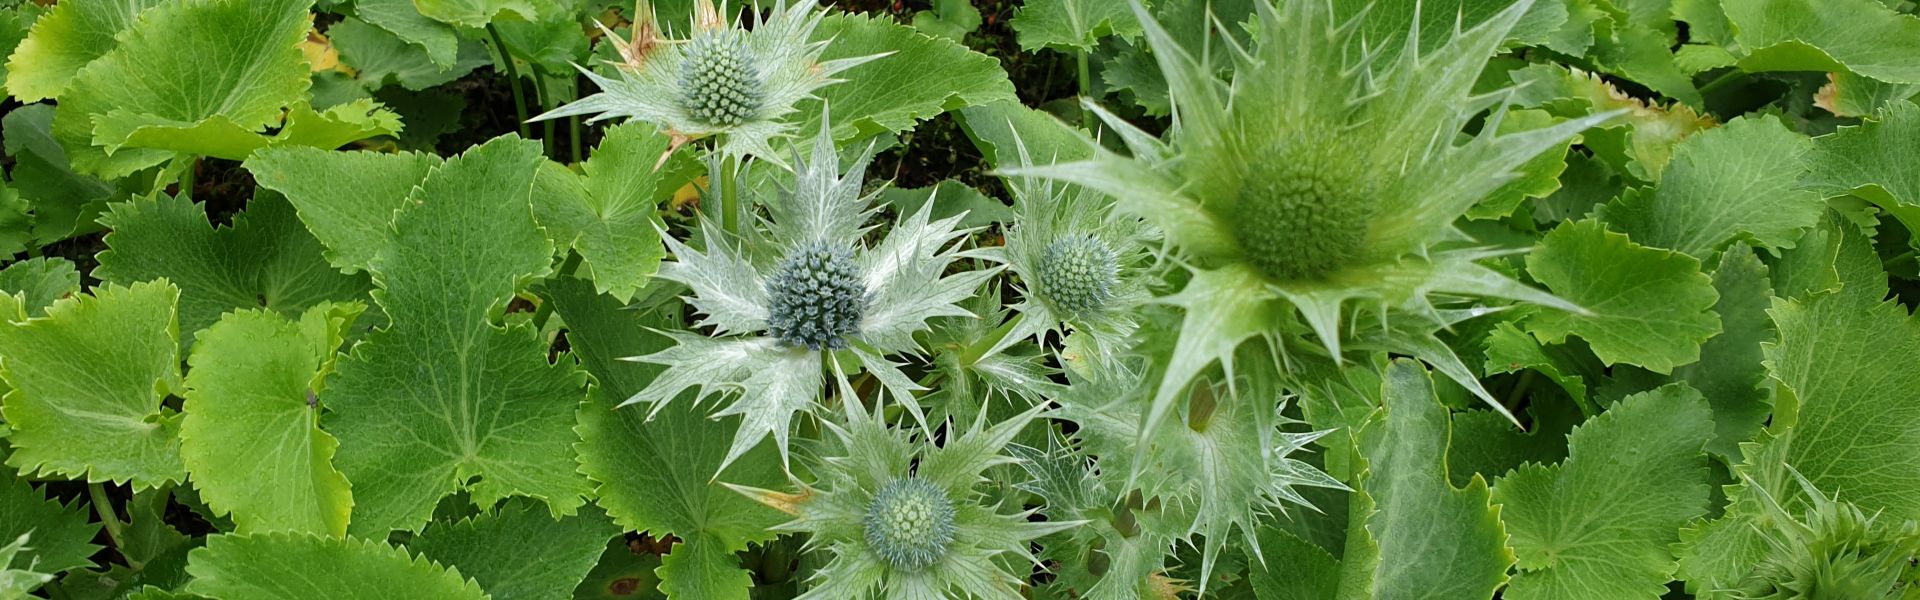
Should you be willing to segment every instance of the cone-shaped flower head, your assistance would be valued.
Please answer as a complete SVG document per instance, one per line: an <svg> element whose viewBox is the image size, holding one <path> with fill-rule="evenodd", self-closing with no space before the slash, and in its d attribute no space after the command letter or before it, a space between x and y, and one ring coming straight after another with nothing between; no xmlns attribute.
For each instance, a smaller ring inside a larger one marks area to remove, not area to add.
<svg viewBox="0 0 1920 600"><path fill-rule="evenodd" d="M843 453L822 459L813 471L819 480L794 494L740 487L734 489L796 517L778 530L810 533L809 545L830 549L834 557L817 572L805 599L926 598L1020 598L1019 589L1036 560L1029 548L1031 540L1081 523L1032 521L1033 511L1009 509L990 502L979 485L988 467L1019 462L1002 453L1013 437L1040 415L1043 405L992 426L978 420L938 447L924 437L913 439L887 426L878 415L849 408L844 427L828 423Z"/></svg>
<svg viewBox="0 0 1920 600"><path fill-rule="evenodd" d="M609 78L584 68L580 69L601 91L538 116L536 120L588 114L590 122L616 118L628 118L654 123L678 143L718 135L717 150L730 157L753 156L780 163L784 158L775 152L773 142L790 134L795 124L788 120L799 102L823 87L838 82L834 75L884 54L826 61L817 60L830 41L814 41L811 36L825 14L813 0L779 0L748 29L728 20L735 13L724 0L716 7L713 0L695 0L689 37L680 40L663 37L649 0L639 0L632 37L616 47L623 59L616 64L617 76Z"/></svg>
<svg viewBox="0 0 1920 600"><path fill-rule="evenodd" d="M1475 262L1499 253L1478 248L1452 223L1511 178L1521 164L1613 114L1598 115L1519 133L1499 134L1507 91L1476 95L1471 89L1485 65L1532 2L1525 0L1423 53L1417 25L1393 56L1357 39L1360 21L1336 22L1330 3L1317 0L1255 1L1258 48L1248 51L1225 42L1235 59L1234 76L1223 81L1134 4L1171 91L1177 120L1163 140L1154 137L1092 106L1128 143L1131 157L1102 151L1091 160L1012 171L1085 185L1113 195L1120 210L1147 220L1161 229L1177 263L1192 269L1182 290L1158 301L1185 309L1185 320L1148 414L1149 428L1164 416L1193 378L1215 361L1228 362L1241 342L1260 335L1277 348L1280 337L1310 335L1334 357L1352 341L1414 355L1437 365L1504 413L1451 352L1431 336L1473 309L1475 298L1518 300L1576 311L1580 309ZM1483 116L1477 135L1468 126Z"/></svg>
<svg viewBox="0 0 1920 600"><path fill-rule="evenodd" d="M1085 364L1100 368L1108 368L1134 328L1134 308L1149 299L1144 273L1153 236L1151 228L1135 215L1113 213L1113 200L1104 193L1079 185L1028 176L1009 176L1004 179L1012 193L1016 217L1006 231L1005 253L1009 265L1020 277L1024 299L1013 307L1021 314L1018 328L1003 338L1003 346L1050 331L1071 331L1080 338L1076 346L1084 349ZM1091 156L1091 146L1053 149L1044 156L1034 156L1016 131L1013 167L1056 164L1060 150Z"/></svg>
<svg viewBox="0 0 1920 600"><path fill-rule="evenodd" d="M959 242L969 231L957 228L961 215L932 221L928 207L893 224L884 239L870 248L865 241L874 198L860 193L869 150L844 171L825 127L806 159L796 156L792 184L764 201L771 218L741 233L742 243L703 221L705 249L697 249L670 236L663 236L675 259L663 263L657 276L686 284L692 293L685 300L703 315L700 326L713 328L715 337L682 331L665 332L677 345L653 354L628 359L667 366L648 387L621 404L650 403L655 411L691 388L699 388L698 402L714 396L724 397L718 415L742 415L741 425L727 458L728 463L770 435L786 458L789 425L795 412L812 409L827 383L820 374L829 369L843 386L846 373L861 370L875 375L915 419L925 419L912 392L918 389L887 355L920 351L912 335L927 328L928 318L972 316L957 305L999 270L993 268L947 274L948 267L960 254Z"/></svg>

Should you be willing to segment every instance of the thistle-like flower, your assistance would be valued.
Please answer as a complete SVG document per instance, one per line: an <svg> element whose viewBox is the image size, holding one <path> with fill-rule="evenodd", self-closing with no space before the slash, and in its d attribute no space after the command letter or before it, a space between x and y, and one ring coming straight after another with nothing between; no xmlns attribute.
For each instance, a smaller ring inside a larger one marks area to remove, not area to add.
<svg viewBox="0 0 1920 600"><path fill-rule="evenodd" d="M1150 299L1142 273L1151 229L1135 215L1113 215L1111 200L1104 194L1085 187L1030 176L1012 176L1005 178L1014 199L1016 218L1006 232L1005 251L1007 264L1022 280L1023 300L1014 306L1020 320L1002 342L1003 346L1046 332L1070 330L1082 336L1076 347L1086 355L1085 363L1103 369L1111 367L1125 339L1136 327L1131 309ZM1035 165L1024 144L1016 138L1019 166Z"/></svg>
<svg viewBox="0 0 1920 600"><path fill-rule="evenodd" d="M679 145L694 139L718 136L716 150L729 157L753 156L780 163L772 142L789 134L795 125L785 120L800 102L820 88L838 81L834 75L885 54L826 61L817 60L829 41L810 41L825 12L812 0L776 0L772 10L747 29L728 21L729 9L725 0L717 8L712 0L696 0L689 39L663 38L649 0L638 0L631 39L618 45L617 78L607 78L584 68L579 69L602 91L538 116L534 120L591 114L590 122L620 117L655 123ZM609 31L607 39L619 39Z"/></svg>
<svg viewBox="0 0 1920 600"><path fill-rule="evenodd" d="M1170 84L1177 121L1163 141L1091 106L1129 144L1131 158L1104 151L1092 160L1011 171L1085 185L1115 196L1119 208L1161 228L1175 260L1192 271L1182 290L1156 301L1184 308L1185 322L1143 426L1153 431L1196 375L1218 360L1231 372L1233 353L1242 341L1260 335L1277 351L1282 337L1309 334L1337 358L1343 342L1410 353L1436 365L1504 412L1433 333L1474 307L1433 304L1491 297L1580 309L1475 262L1500 253L1474 247L1452 222L1512 177L1517 166L1613 114L1597 115L1519 134L1497 135L1507 92L1473 95L1472 84L1530 2L1524 0L1469 31L1458 31L1436 51L1422 53L1417 26L1397 56L1385 59L1354 40L1359 20L1336 24L1329 3L1319 0L1293 0L1280 7L1257 1L1258 49L1231 48L1237 67L1231 81L1223 81L1134 4L1157 60ZM1469 121L1492 111L1475 135L1464 133ZM1343 333L1343 322L1359 326Z"/></svg>
<svg viewBox="0 0 1920 600"><path fill-rule="evenodd" d="M741 425L721 469L771 434L786 461L789 425L794 413L814 407L824 388L823 367L829 367L842 388L848 387L847 374L859 368L870 374L917 419L925 420L913 393L919 389L886 355L920 350L912 334L927 328L928 318L973 316L956 305L997 272L999 267L943 275L950 263L962 254L958 243L969 231L955 228L962 216L930 220L932 204L896 223L876 247L863 244L874 198L859 193L870 150L843 173L829 133L824 127L807 159L797 157L792 187L765 202L770 216L765 229L744 231L755 243L738 244L708 221L701 222L707 247L699 251L670 236L663 236L675 259L662 264L657 276L686 284L693 292L686 300L704 316L699 326L713 328L715 338L683 331L665 331L677 344L661 352L626 359L663 365L667 368L647 387L622 404L649 403L656 412L688 389L699 388L696 403L715 396L731 399L715 416L742 415Z"/></svg>
<svg viewBox="0 0 1920 600"><path fill-rule="evenodd" d="M1920 570L1913 565L1920 556L1920 523L1883 514L1868 515L1855 505L1824 494L1796 470L1787 467L1808 500L1804 518L1797 518L1762 486L1747 478L1748 488L1757 492L1772 526L1760 529L1768 546L1766 556L1727 597L1743 600L1781 600L1819 598L1843 598L1865 600L1890 600L1914 597Z"/></svg>
<svg viewBox="0 0 1920 600"><path fill-rule="evenodd" d="M1256 560L1261 556L1255 528L1260 518L1285 512L1289 506L1314 508L1297 490L1304 487L1347 489L1344 485L1297 456L1331 430L1299 431L1300 422L1286 416L1279 376L1271 371L1271 362L1258 361L1253 372L1241 374L1233 383L1207 381L1192 388L1185 418L1169 419L1142 433L1139 429L1149 398L1136 371L1121 368L1113 376L1078 384L1059 398L1059 418L1076 423L1083 450L1098 459L1101 490L1137 490L1140 527L1162 539L1201 540L1203 581L1236 528Z"/></svg>
<svg viewBox="0 0 1920 600"><path fill-rule="evenodd" d="M733 486L738 491L796 517L778 530L810 533L809 546L829 548L835 556L816 573L814 585L801 599L910 598L968 598L1017 600L1024 576L1038 562L1029 549L1030 540L1081 524L1077 522L1030 522L1033 511L1007 511L987 503L977 487L990 467L1019 462L1001 454L1010 441L1045 409L1043 404L989 428L981 419L937 448L927 439L909 440L904 433L889 429L877 411L869 416L849 407L845 427L826 423L843 447L844 455L826 458L813 470L820 481L793 494Z"/></svg>

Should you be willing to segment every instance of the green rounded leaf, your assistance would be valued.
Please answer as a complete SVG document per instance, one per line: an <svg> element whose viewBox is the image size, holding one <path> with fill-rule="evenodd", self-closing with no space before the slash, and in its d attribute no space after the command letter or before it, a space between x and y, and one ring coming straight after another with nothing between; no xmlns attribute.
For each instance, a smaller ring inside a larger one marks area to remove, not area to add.
<svg viewBox="0 0 1920 600"><path fill-rule="evenodd" d="M296 598L342 600L385 600L397 598L430 598L438 600L478 600L489 598L478 585L456 572L382 542L355 538L333 539L293 532L246 536L229 534L208 537L206 546L191 551L186 569L193 577L183 591L219 600L255 600L267 598Z"/></svg>

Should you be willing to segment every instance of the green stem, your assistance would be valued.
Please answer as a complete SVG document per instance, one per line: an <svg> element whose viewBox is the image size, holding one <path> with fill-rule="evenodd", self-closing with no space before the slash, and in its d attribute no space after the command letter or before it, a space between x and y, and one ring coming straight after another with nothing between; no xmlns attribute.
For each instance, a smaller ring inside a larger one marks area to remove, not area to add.
<svg viewBox="0 0 1920 600"><path fill-rule="evenodd" d="M582 127L580 118L577 114L568 118L570 131L571 158L573 163L577 163L584 160L583 144L582 139Z"/></svg>
<svg viewBox="0 0 1920 600"><path fill-rule="evenodd" d="M730 234L738 234L738 216L741 207L736 205L739 198L736 173L738 166L738 159L729 156L723 162L720 175L720 206L716 208L720 213L722 229Z"/></svg>
<svg viewBox="0 0 1920 600"><path fill-rule="evenodd" d="M502 65L508 76L511 90L518 119L516 123L518 131L522 138L531 139L531 131L528 125L528 114L523 90L517 69L503 39L494 25L490 23L485 27L500 56Z"/></svg>
<svg viewBox="0 0 1920 600"><path fill-rule="evenodd" d="M1518 378L1514 386L1507 395L1502 404L1507 410L1511 411L1525 395L1525 393L1531 386L1535 377L1535 371L1530 369L1522 372Z"/></svg>
<svg viewBox="0 0 1920 600"><path fill-rule="evenodd" d="M110 539L117 550L122 550L124 555L123 545L124 535L121 522L112 506L111 502L102 483L94 482L88 484L89 496L97 515L101 519Z"/></svg>
<svg viewBox="0 0 1920 600"><path fill-rule="evenodd" d="M537 309L533 317L533 326L536 331L543 329L554 311L554 300L550 298L545 298ZM567 277L574 274L582 260L581 255L577 252L569 251L568 255L556 273L555 278Z"/></svg>
<svg viewBox="0 0 1920 600"><path fill-rule="evenodd" d="M1024 321L1026 313L1019 313L1007 321L1001 326L963 350L961 357L961 364L965 366L974 365L1003 340Z"/></svg>
<svg viewBox="0 0 1920 600"><path fill-rule="evenodd" d="M1712 92L1735 82L1745 79L1749 75L1745 71L1735 68L1700 87L1699 91L1702 95Z"/></svg>
<svg viewBox="0 0 1920 600"><path fill-rule="evenodd" d="M1084 51L1076 52L1079 94L1083 99L1089 97L1091 93L1091 79L1088 53ZM1096 128L1095 118L1092 112L1083 106L1081 110L1081 114L1083 127L1089 132L1094 132Z"/></svg>
<svg viewBox="0 0 1920 600"><path fill-rule="evenodd" d="M177 195L189 198L195 197L194 190L196 183L196 176L198 157L190 158L187 165L182 171L178 182Z"/></svg>
<svg viewBox="0 0 1920 600"><path fill-rule="evenodd" d="M535 89L536 99L543 111L554 108L546 83L536 69L532 77ZM553 119L542 121L542 140L545 154L550 157L555 156L556 152L554 139L556 124Z"/></svg>

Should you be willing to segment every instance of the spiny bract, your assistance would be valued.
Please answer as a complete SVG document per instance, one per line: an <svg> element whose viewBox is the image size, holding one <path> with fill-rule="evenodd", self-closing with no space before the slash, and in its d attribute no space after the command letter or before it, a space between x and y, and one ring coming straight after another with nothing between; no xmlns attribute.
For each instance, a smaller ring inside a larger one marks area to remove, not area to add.
<svg viewBox="0 0 1920 600"><path fill-rule="evenodd" d="M1055 304L1072 315L1102 308L1111 300L1118 282L1118 266L1116 253L1101 240L1090 235L1081 235L1058 240L1048 246L1040 258L1037 287Z"/></svg>
<svg viewBox="0 0 1920 600"><path fill-rule="evenodd" d="M783 259L764 283L769 299L769 334L791 345L813 350L846 348L845 336L858 328L867 305L865 283L851 251L821 243L794 251Z"/></svg>
<svg viewBox="0 0 1920 600"><path fill-rule="evenodd" d="M919 478L909 477L891 482L881 487L869 504L864 523L866 540L874 552L896 568L907 570L919 570L940 559L953 539L955 511L952 502L938 486Z"/></svg>
<svg viewBox="0 0 1920 600"><path fill-rule="evenodd" d="M753 118L760 110L764 84L741 33L730 29L702 32L688 43L686 59L681 66L681 103L697 119L714 126L737 126Z"/></svg>

